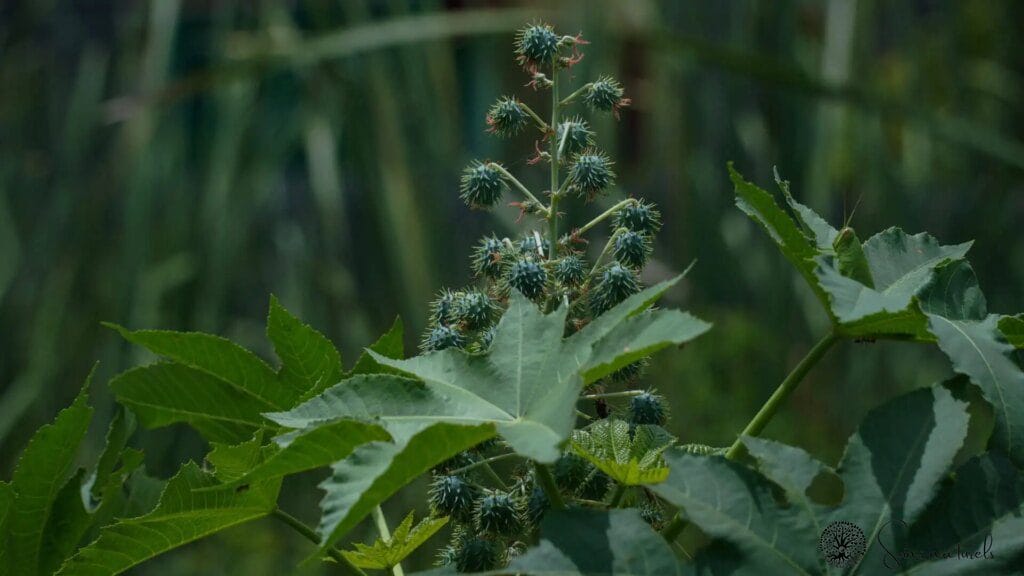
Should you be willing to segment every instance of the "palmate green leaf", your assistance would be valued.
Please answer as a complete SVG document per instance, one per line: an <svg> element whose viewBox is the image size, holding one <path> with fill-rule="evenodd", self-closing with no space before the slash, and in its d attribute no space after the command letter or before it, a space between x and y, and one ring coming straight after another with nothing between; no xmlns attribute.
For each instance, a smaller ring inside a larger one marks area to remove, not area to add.
<svg viewBox="0 0 1024 576"><path fill-rule="evenodd" d="M671 470L669 480L650 489L683 509L690 520L719 543L700 551L697 565L713 574L732 566L738 569L732 574L825 574L826 566L816 549L821 530L835 520L855 523L865 534L868 549L861 562L844 574L881 574L885 552L876 543L878 533L902 522L913 526L924 514L950 469L968 431L967 405L953 398L949 391L939 386L908 393L870 412L848 444L838 472L845 488L844 500L836 507L828 507L811 501L806 494L815 478L830 470L799 449L765 441L745 439L767 478L743 465L717 456L696 456L672 449L663 455ZM783 488L792 506L780 505L773 495L773 484Z"/></svg>
<svg viewBox="0 0 1024 576"><path fill-rule="evenodd" d="M368 347L368 350L386 357L396 359L404 358L404 327L400 317L396 317L390 329L378 339L375 343ZM364 351L360 356L350 372L346 374L346 377L362 374L370 374L387 373L400 374L397 370L381 365L375 361L368 352Z"/></svg>
<svg viewBox="0 0 1024 576"><path fill-rule="evenodd" d="M1015 316L1003 316L999 321L999 328L1007 341L1016 348L1024 348L1024 314Z"/></svg>
<svg viewBox="0 0 1024 576"><path fill-rule="evenodd" d="M57 574L64 576L111 576L121 573L162 553L230 527L268 515L275 507L280 484L279 480L253 484L244 490L225 488L218 490L201 490L218 484L218 479L189 462L167 484L156 509L141 517L123 519L102 529L98 539L80 550L65 563Z"/></svg>
<svg viewBox="0 0 1024 576"><path fill-rule="evenodd" d="M252 352L226 339L209 334L155 330L131 331L116 325L106 324L131 342L142 346L167 360L127 371L114 378L110 384L119 402L132 408L143 425L150 428L181 422L190 424L211 441L232 444L248 440L260 428L270 424L260 415L265 412L285 410L338 382L343 375L340 354L325 337L290 314L272 296L268 316L267 335L281 361L281 368L276 371Z"/></svg>
<svg viewBox="0 0 1024 576"><path fill-rule="evenodd" d="M583 429L574 431L571 440L572 449L618 483L627 486L660 483L668 477L669 471L661 457L662 452L671 446L672 440L667 434L657 434L648 426L638 426L631 436L630 425L625 421L614 419L603 419Z"/></svg>
<svg viewBox="0 0 1024 576"><path fill-rule="evenodd" d="M411 511L398 526L388 541L378 538L370 545L359 543L354 544L355 549L341 552L356 567L383 570L389 569L398 564L424 543L439 530L449 522L448 517L435 518L431 517L424 518L421 522L413 526L415 512Z"/></svg>
<svg viewBox="0 0 1024 576"><path fill-rule="evenodd" d="M637 353L645 355L666 346L682 343L708 330L709 324L675 311L647 310L679 278L660 283L629 298L569 338L563 338L566 307L546 315L517 292L511 295L509 308L498 323L490 353L475 355L451 348L402 361L374 354L375 361L420 379L423 384L397 379L382 392L365 386L356 389L342 385L327 391L318 402L299 407L287 415L270 415L276 422L289 426L303 426L312 419L345 416L360 402L372 405L386 423L392 414L400 414L403 422L440 420L467 423L491 423L518 453L547 464L559 458L561 444L569 437L575 418L575 402L584 384L634 361ZM392 392L406 404L402 405L388 397ZM351 396L365 393L365 399Z"/></svg>
<svg viewBox="0 0 1024 576"><path fill-rule="evenodd" d="M71 405L60 412L52 424L45 425L35 432L21 456L13 474L11 485L14 497L7 522L7 533L0 536L6 536L8 561L4 563L10 574L31 576L40 573L41 557L47 525L51 520L55 501L71 472L75 454L87 431L93 411L87 404L87 394L92 375L90 374L77 398Z"/></svg>
<svg viewBox="0 0 1024 576"><path fill-rule="evenodd" d="M477 574L489 576L517 575L533 576L679 576L683 574L683 567L664 539L649 526L635 509L604 510L571 509L547 512L540 526L540 543L513 559L507 568ZM423 574L453 574L450 567Z"/></svg>

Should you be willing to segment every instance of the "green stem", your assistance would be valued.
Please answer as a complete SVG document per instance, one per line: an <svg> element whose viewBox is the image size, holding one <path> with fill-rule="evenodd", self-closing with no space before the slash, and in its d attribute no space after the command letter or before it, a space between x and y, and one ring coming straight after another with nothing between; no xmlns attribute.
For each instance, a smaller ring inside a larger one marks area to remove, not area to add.
<svg viewBox="0 0 1024 576"><path fill-rule="evenodd" d="M613 215L622 208L637 201L633 198L628 198L619 202L574 232L577 236L581 236L598 224L609 217Z"/></svg>
<svg viewBox="0 0 1024 576"><path fill-rule="evenodd" d="M623 484L618 484L616 487L609 504L609 508L617 508L621 503L626 492L626 486Z"/></svg>
<svg viewBox="0 0 1024 576"><path fill-rule="evenodd" d="M675 540L687 525L687 523L680 514L677 513L675 517L661 530L661 534L666 541L670 542L674 542Z"/></svg>
<svg viewBox="0 0 1024 576"><path fill-rule="evenodd" d="M320 546L321 542L319 537L314 530L296 518L276 507L271 513L271 515L286 524L315 545ZM367 576L365 572L351 563L346 557L333 547L326 548L326 553L349 573L359 576Z"/></svg>
<svg viewBox="0 0 1024 576"><path fill-rule="evenodd" d="M374 507L372 514L374 521L381 538L385 542L391 542L391 534L389 529L382 509L380 505ZM404 571L399 562L392 567L392 572L394 576L404 576Z"/></svg>
<svg viewBox="0 0 1024 576"><path fill-rule="evenodd" d="M547 212L550 210L517 179L502 166L496 163L489 163L488 166L496 170L502 174L502 176L529 199L535 202L543 212Z"/></svg>
<svg viewBox="0 0 1024 576"><path fill-rule="evenodd" d="M549 259L556 259L558 252L558 216L557 207L559 199L559 146L554 134L551 138L550 151L550 184L551 198L548 212L549 226L549 239L551 247L549 254ZM558 124L559 101L558 94L558 77L557 62L552 67L552 82L551 86L552 100L551 120L550 125L555 130Z"/></svg>
<svg viewBox="0 0 1024 576"><path fill-rule="evenodd" d="M560 105L564 106L570 103L577 97L591 87L592 83L589 83L584 85L575 91L564 99L560 101Z"/></svg>
<svg viewBox="0 0 1024 576"><path fill-rule="evenodd" d="M556 484L548 466L540 463L535 463L535 467L536 477L542 488L546 494L550 502L553 509L564 509L566 506L561 494Z"/></svg>
<svg viewBox="0 0 1024 576"><path fill-rule="evenodd" d="M539 129L545 133L549 132L550 128L526 103L517 100L519 104L532 118L538 126Z"/></svg>
<svg viewBox="0 0 1024 576"><path fill-rule="evenodd" d="M508 491L508 486L489 464L489 463L485 461L481 463L481 467L491 480L499 487L503 490Z"/></svg>
<svg viewBox="0 0 1024 576"><path fill-rule="evenodd" d="M758 436L771 420L782 405L796 388L813 366L817 364L824 355L838 339L834 332L830 332L815 344L812 348L783 381L742 432L725 455L728 459L734 460L743 455L745 448L742 442L742 436Z"/></svg>
<svg viewBox="0 0 1024 576"><path fill-rule="evenodd" d="M645 392L641 390L626 390L628 391L592 394L581 396L582 399L591 400L604 399L621 398L639 396Z"/></svg>
<svg viewBox="0 0 1024 576"><path fill-rule="evenodd" d="M514 452L510 452L508 453L502 454L495 456L452 470L447 474L451 475L455 475L463 473L481 466L488 465L491 463L519 455Z"/></svg>
<svg viewBox="0 0 1024 576"><path fill-rule="evenodd" d="M585 286L589 283L591 279L598 270L602 261L612 249L613 246L616 239L621 232L627 230L624 228L617 228L609 238L606 244L591 270L586 282Z"/></svg>

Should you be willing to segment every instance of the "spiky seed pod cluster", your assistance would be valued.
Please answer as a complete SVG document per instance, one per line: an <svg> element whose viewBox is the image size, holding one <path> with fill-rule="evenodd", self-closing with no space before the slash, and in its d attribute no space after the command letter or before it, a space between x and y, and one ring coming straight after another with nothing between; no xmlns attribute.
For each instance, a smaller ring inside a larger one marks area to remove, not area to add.
<svg viewBox="0 0 1024 576"><path fill-rule="evenodd" d="M454 320L454 313L457 297L456 293L446 288L442 289L430 306L431 322L440 325L450 325Z"/></svg>
<svg viewBox="0 0 1024 576"><path fill-rule="evenodd" d="M475 519L476 526L481 533L493 536L509 538L519 534L525 527L524 507L522 502L511 494L499 491L495 491L480 498L476 506Z"/></svg>
<svg viewBox="0 0 1024 576"><path fill-rule="evenodd" d="M574 254L570 254L563 257L556 262L554 268L554 275L556 280L563 285L569 287L577 287L582 284L586 277L587 273L586 264L582 258Z"/></svg>
<svg viewBox="0 0 1024 576"><path fill-rule="evenodd" d="M664 511L661 505L655 500L651 499L647 499L640 505L639 509L640 517L655 530L661 530L664 525Z"/></svg>
<svg viewBox="0 0 1024 576"><path fill-rule="evenodd" d="M476 275L494 279L500 276L502 267L501 265L503 252L506 248L505 244L493 236L481 238L473 253L471 262L473 271Z"/></svg>
<svg viewBox="0 0 1024 576"><path fill-rule="evenodd" d="M500 541L477 535L464 527L460 526L453 532L451 544L442 550L438 558L438 563L442 565L453 565L458 572L477 572L497 569L505 565L507 561L507 546Z"/></svg>
<svg viewBox="0 0 1024 576"><path fill-rule="evenodd" d="M632 383L639 379L642 374L647 364L647 359L642 359L627 365L612 373L609 377L613 382L622 383Z"/></svg>
<svg viewBox="0 0 1024 576"><path fill-rule="evenodd" d="M521 132L528 122L529 118L521 103L514 97L503 97L494 104L487 113L486 120L489 131L499 136L506 137L513 136Z"/></svg>
<svg viewBox="0 0 1024 576"><path fill-rule="evenodd" d="M630 105L630 100L624 97L624 89L618 81L611 77L607 76L603 76L590 84L584 92L582 99L585 105L594 110L599 111L606 111L618 112L621 108Z"/></svg>
<svg viewBox="0 0 1024 576"><path fill-rule="evenodd" d="M660 426L664 424L667 418L667 412L663 400L659 395L646 391L631 398L629 406L629 418L631 423L637 425L655 425Z"/></svg>
<svg viewBox="0 0 1024 576"><path fill-rule="evenodd" d="M430 494L430 506L438 515L449 516L457 521L468 522L473 518L474 510L474 503L477 499L479 494L478 490L462 476L452 475L438 476L431 485Z"/></svg>
<svg viewBox="0 0 1024 576"><path fill-rule="evenodd" d="M625 230L617 234L614 240L613 247L613 254L616 260L629 267L640 269L645 265L653 249L651 239L645 234L629 230Z"/></svg>
<svg viewBox="0 0 1024 576"><path fill-rule="evenodd" d="M425 352L439 351L451 348L464 348L466 341L462 333L456 328L452 326L438 325L428 331L421 344L421 349Z"/></svg>
<svg viewBox="0 0 1024 576"><path fill-rule="evenodd" d="M578 116L559 123L556 135L556 140L561 150L561 158L571 158L594 145L594 132L590 130L588 123Z"/></svg>
<svg viewBox="0 0 1024 576"><path fill-rule="evenodd" d="M534 485L530 491L527 501L526 511L527 519L533 526L538 526L544 515L551 505L548 496L540 486Z"/></svg>
<svg viewBox="0 0 1024 576"><path fill-rule="evenodd" d="M518 63L528 69L536 69L544 65L549 65L553 63L558 54L559 44L559 37L550 25L537 23L525 27L518 32L515 43L515 51Z"/></svg>
<svg viewBox="0 0 1024 576"><path fill-rule="evenodd" d="M661 215L654 204L641 199L628 204L615 213L613 223L615 228L625 228L631 231L650 235L655 233L661 228Z"/></svg>
<svg viewBox="0 0 1024 576"><path fill-rule="evenodd" d="M530 258L523 258L511 264L506 279L508 286L519 291L529 299L536 300L544 295L547 279L547 274L543 266Z"/></svg>
<svg viewBox="0 0 1024 576"><path fill-rule="evenodd" d="M571 189L578 195L587 199L591 200L611 186L615 180L615 175L612 169L613 162L604 153L592 148L589 148L574 156L568 175Z"/></svg>
<svg viewBox="0 0 1024 576"><path fill-rule="evenodd" d="M539 235L531 234L526 234L518 241L517 245L521 254L526 255L534 256L542 258L546 257L550 249L550 242L545 238L541 239L538 245Z"/></svg>
<svg viewBox="0 0 1024 576"><path fill-rule="evenodd" d="M591 293L591 306L596 315L603 313L639 291L639 282L635 273L632 269L617 262L613 262L600 273L600 280Z"/></svg>
<svg viewBox="0 0 1024 576"><path fill-rule="evenodd" d="M478 209L490 208L499 202L508 187L499 170L491 163L475 162L465 169L462 176L460 186L460 196L471 208Z"/></svg>
<svg viewBox="0 0 1024 576"><path fill-rule="evenodd" d="M460 295L455 300L453 313L455 320L470 330L478 330L490 326L496 318L498 308L487 294L478 290L474 290Z"/></svg>

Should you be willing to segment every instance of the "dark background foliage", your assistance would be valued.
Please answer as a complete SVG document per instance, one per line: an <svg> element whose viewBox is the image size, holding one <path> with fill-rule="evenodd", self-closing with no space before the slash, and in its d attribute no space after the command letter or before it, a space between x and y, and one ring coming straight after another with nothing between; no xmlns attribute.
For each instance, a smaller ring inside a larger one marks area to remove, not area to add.
<svg viewBox="0 0 1024 576"><path fill-rule="evenodd" d="M657 201L666 221L645 279L652 282L699 261L684 286L665 300L716 323L713 331L682 351L662 352L643 382L671 398L674 431L687 441L726 445L827 324L810 293L759 230L734 208L724 164L731 159L748 177L768 188L775 165L800 198L837 223L849 215L863 238L890 225L932 233L948 244L976 239L971 258L994 312L1024 310L1024 179L1024 59L1024 16L1019 2L939 0L891 3L876 0L688 2L664 1L495 2L381 1L24 0L0 4L0 468L6 478L28 435L71 399L92 363L99 360L92 448L97 451L113 403L104 383L111 375L145 358L98 324L108 319L128 326L214 331L266 353L262 332L269 292L337 342L347 363L400 313L412 351L434 291L467 282L469 246L484 233L516 234L515 208L473 214L457 199L458 172L472 158L500 159L541 190L545 170L528 167L530 136L500 142L484 133L484 111L498 96L515 92L543 110L545 97L531 93L510 54L514 29L540 17L592 41L575 73L580 83L606 72L618 76L634 101L621 120L594 118L600 144L617 160L620 193ZM948 363L934 350L906 343L843 344L818 367L766 433L833 461L862 413L883 400L946 375ZM143 567L139 573L274 574L288 571L309 549L267 521L197 544ZM202 440L182 427L138 434L151 473L168 476L180 462L203 455ZM318 495L315 475L295 481L283 505L312 517ZM421 501L412 492L387 507L394 519Z"/></svg>

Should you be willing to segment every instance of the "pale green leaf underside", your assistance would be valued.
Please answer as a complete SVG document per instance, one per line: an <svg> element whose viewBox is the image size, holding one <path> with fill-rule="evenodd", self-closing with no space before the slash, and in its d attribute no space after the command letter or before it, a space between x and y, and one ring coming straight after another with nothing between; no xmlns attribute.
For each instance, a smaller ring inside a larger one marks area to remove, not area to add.
<svg viewBox="0 0 1024 576"><path fill-rule="evenodd" d="M144 516L121 520L101 530L99 538L81 550L67 561L58 573L62 576L113 576L172 549L233 526L265 516L275 508L280 481L252 485L248 490L238 491L233 489L201 490L217 483L213 476L202 471L193 464L187 464L169 481L156 509Z"/></svg>

